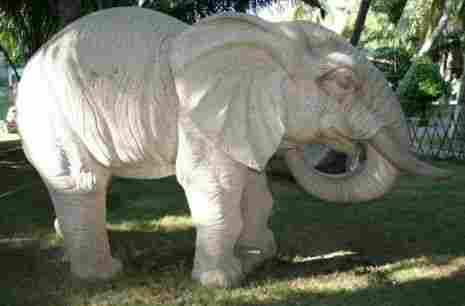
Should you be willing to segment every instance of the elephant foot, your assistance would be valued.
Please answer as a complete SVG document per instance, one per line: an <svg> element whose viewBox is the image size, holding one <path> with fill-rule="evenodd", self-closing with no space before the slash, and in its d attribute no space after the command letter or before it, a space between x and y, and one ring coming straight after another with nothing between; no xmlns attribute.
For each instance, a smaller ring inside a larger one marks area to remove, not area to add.
<svg viewBox="0 0 465 306"><path fill-rule="evenodd" d="M89 268L85 269L78 266L73 268L72 264L71 270L72 274L79 279L86 280L109 280L122 271L123 267L122 263L118 259L112 258L109 264L102 265L102 266L95 269L93 268Z"/></svg>
<svg viewBox="0 0 465 306"><path fill-rule="evenodd" d="M261 265L265 261L272 258L276 255L277 249L275 241L273 235L271 234L264 245L258 247L241 245L236 246L236 255L240 260L242 265L242 269L245 274L249 273Z"/></svg>
<svg viewBox="0 0 465 306"><path fill-rule="evenodd" d="M60 223L59 222L58 218L55 218L54 223L54 228L56 233L59 237L63 238L63 234Z"/></svg>
<svg viewBox="0 0 465 306"><path fill-rule="evenodd" d="M234 264L229 266L211 270L206 271L202 271L194 270L192 273L192 277L194 280L198 281L203 285L208 287L223 288L233 288L239 286L244 278L240 262L236 259Z"/></svg>

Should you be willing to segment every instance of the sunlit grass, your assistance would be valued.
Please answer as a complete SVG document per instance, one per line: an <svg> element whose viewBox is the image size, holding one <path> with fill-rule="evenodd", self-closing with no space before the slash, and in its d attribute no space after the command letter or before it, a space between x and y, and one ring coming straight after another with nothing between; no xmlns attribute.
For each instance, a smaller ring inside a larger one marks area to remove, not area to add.
<svg viewBox="0 0 465 306"><path fill-rule="evenodd" d="M181 231L185 231L191 229L192 229L192 221L190 217L186 215L184 216L166 216L161 218L159 222L159 225L161 230L166 232Z"/></svg>
<svg viewBox="0 0 465 306"><path fill-rule="evenodd" d="M10 143L19 144L20 140L20 136L16 133L0 133L0 147L5 143Z"/></svg>
<svg viewBox="0 0 465 306"><path fill-rule="evenodd" d="M385 267L381 267L380 270L387 274L390 280L400 283L410 282L422 279L438 279L451 277L455 274L460 273L465 271L465 256L456 257L442 256L430 258L422 257L414 259L410 259L403 261L396 262L396 263Z"/></svg>
<svg viewBox="0 0 465 306"><path fill-rule="evenodd" d="M176 231L183 231L187 230L192 229L192 219L187 215L182 216L165 216L159 219L146 220L142 221L135 220L123 221L118 224L114 224L110 223L106 226L111 230L130 231L138 230L171 232Z"/></svg>

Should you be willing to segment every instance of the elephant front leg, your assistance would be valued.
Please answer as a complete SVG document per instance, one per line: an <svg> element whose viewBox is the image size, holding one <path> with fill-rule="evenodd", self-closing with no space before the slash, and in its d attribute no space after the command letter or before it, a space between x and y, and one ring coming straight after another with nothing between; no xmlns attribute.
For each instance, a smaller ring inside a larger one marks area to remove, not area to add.
<svg viewBox="0 0 465 306"><path fill-rule="evenodd" d="M178 181L185 190L193 221L196 228L196 247L192 277L207 286L224 287L230 287L237 286L243 278L243 274L240 260L234 255L234 247L242 229L242 217L240 207L241 198L247 175L247 168L238 162L233 160L227 155L195 132L195 128L191 127L186 129L180 127L178 151L176 163L176 173Z"/></svg>
<svg viewBox="0 0 465 306"><path fill-rule="evenodd" d="M273 200L267 184L267 178L265 173L259 173L255 171L249 170L246 186L242 196L241 207L243 222L243 228L236 246L236 252L241 261L244 274L248 273L267 259L271 258L275 255L277 250L274 236L268 225L268 220L271 212Z"/></svg>
<svg viewBox="0 0 465 306"><path fill-rule="evenodd" d="M196 228L196 248L192 275L193 279L200 281L203 285L218 287L234 287L240 284L243 277L241 263L235 255L234 250L235 244L241 232L242 224L240 205L241 190L244 182L240 179L229 186L225 186L214 179L207 180L208 174L204 174L207 176L194 176L191 178L197 182L187 186L184 185L192 216L193 221Z"/></svg>

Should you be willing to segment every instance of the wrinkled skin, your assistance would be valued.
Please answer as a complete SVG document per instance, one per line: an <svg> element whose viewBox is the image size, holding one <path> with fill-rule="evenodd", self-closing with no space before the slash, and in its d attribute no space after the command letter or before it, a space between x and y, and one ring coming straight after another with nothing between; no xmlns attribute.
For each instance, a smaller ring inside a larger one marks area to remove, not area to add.
<svg viewBox="0 0 465 306"><path fill-rule="evenodd" d="M408 141L400 106L381 75L341 38L317 25L298 23L271 24L248 15L230 15L209 18L191 27L165 15L139 8L114 8L83 17L59 33L38 51L25 68L17 100L19 128L25 153L48 187L57 217L56 228L63 235L72 273L81 278L108 279L121 270L121 263L111 256L105 224L105 208L106 192L111 176L154 178L175 174L185 191L197 233L193 278L208 286L232 287L239 284L244 275L276 252L275 240L267 224L273 202L263 170L270 158L279 148L297 179L308 191L328 200L344 202L369 200L381 196L389 190L400 170L414 172L409 165L415 163L418 174L441 178L449 174L405 155L408 151ZM307 143L324 143L351 154L357 153L356 141L364 144L367 160L363 169L345 177L326 177L306 167L303 161L301 146Z"/></svg>

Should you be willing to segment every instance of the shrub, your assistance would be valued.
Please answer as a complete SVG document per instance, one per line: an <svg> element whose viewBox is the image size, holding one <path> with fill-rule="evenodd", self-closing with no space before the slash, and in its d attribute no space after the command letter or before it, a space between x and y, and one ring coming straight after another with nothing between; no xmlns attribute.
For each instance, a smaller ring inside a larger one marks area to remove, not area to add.
<svg viewBox="0 0 465 306"><path fill-rule="evenodd" d="M424 119L426 118L426 113L433 107L432 102L438 99L450 91L450 87L448 83L443 80L439 70L439 66L433 63L429 58L424 57L416 60L412 63L413 66L409 69L405 76L399 85L398 92L401 101L402 107L408 117L419 115Z"/></svg>

